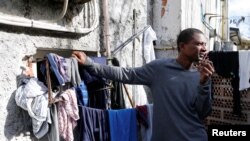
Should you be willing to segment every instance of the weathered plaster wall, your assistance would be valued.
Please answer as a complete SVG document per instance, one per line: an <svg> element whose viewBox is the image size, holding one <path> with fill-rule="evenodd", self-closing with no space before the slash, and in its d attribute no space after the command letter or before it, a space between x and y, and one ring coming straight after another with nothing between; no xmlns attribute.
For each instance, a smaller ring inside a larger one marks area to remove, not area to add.
<svg viewBox="0 0 250 141"><path fill-rule="evenodd" d="M181 24L182 18L181 20L182 13L181 4L181 0L166 0L168 1L162 0L155 0L153 6L153 27L157 34L157 37L156 48L159 48L155 51L156 53L156 57L159 58L164 58L175 57L177 56L176 43L176 38L178 34L181 30ZM172 48L174 49L167 50L163 50L163 48Z"/></svg>
<svg viewBox="0 0 250 141"><path fill-rule="evenodd" d="M182 25L182 29L189 27L193 27L197 28L201 30L206 34L207 38L207 47L209 50L213 50L214 42L215 41L220 41L221 34L222 30L221 31L222 26L221 7L221 1L219 0L200 0L188 1L182 0L182 19L181 23ZM213 30L214 29L218 35L213 37L209 35L212 32L211 29ZM205 22L207 25L203 24Z"/></svg>
<svg viewBox="0 0 250 141"><path fill-rule="evenodd" d="M111 8L110 9L110 33L112 36L111 41L112 45L111 46L112 50L120 45L134 34L140 31L145 27L146 27L148 18L147 13L147 7L149 7L149 5L147 5L147 1L133 1L135 0L127 1L122 1L114 0L116 1L109 3L113 7ZM133 46L133 42L129 43L126 47L121 50L114 56L118 58L119 62L120 60L120 65L124 67L137 67L143 65L142 48L141 44L142 40L142 35L140 35L134 40L134 44ZM129 92L134 101L139 101L139 99L137 98L145 97L145 93L141 86L127 85L128 89L129 87ZM128 107L131 107L130 102L129 104L128 100L126 95L125 98ZM133 17L134 15L135 19L133 21ZM135 57L133 59L133 53ZM135 12L132 11L135 10ZM129 11L127 12L124 11Z"/></svg>
<svg viewBox="0 0 250 141"><path fill-rule="evenodd" d="M154 17L154 21L153 25L154 29L157 33L157 39L158 37L157 43L157 47L169 47L176 46L176 44L175 42L177 34L180 32L181 28L181 1L179 0L168 0L166 5L165 7L162 3L162 0L155 0L154 4L153 13ZM162 15L162 10L165 10L163 17Z"/></svg>
<svg viewBox="0 0 250 141"><path fill-rule="evenodd" d="M207 48L211 50L213 49L214 41L217 40L221 40L217 37L209 37L209 31L203 22L203 15L206 13L221 15L221 5L219 0L195 0L191 1L183 0L155 0L153 4L153 27L157 34L158 39L156 43L157 50L156 51L157 58L171 57L175 57L178 55L176 41L178 35L180 31L186 28L192 27L197 28L203 31L206 35L208 40L207 44ZM214 18L209 22L208 18L204 19L211 27L217 31L217 34L221 35L221 23L220 18Z"/></svg>
<svg viewBox="0 0 250 141"><path fill-rule="evenodd" d="M25 28L16 26L11 26L3 24L0 25L0 63L1 67L0 78L0 96L1 100L0 105L0 140L2 141L6 140L27 141L36 139L32 134L30 120L28 117L27 112L16 106L14 98L15 92L17 88L17 76L21 73L22 69L20 67L24 65L22 58L26 55L36 54L38 49L63 50L82 50L92 52L96 52L103 48L103 36L102 32L103 28L103 17L99 14L101 9L101 1L98 1L98 18L99 24L92 32L80 35L72 33L66 33L35 29L28 27ZM135 33L142 29L147 23L147 1L141 0L136 1L132 0L121 1L119 0L109 0L110 30L111 50L118 46L132 35L133 23L133 9L136 9L136 24ZM39 0L11 0L13 1L2 0L0 3L0 16L15 16L23 19L46 20L55 19L60 12L63 5L51 5L48 0L43 1ZM93 14L90 7L86 4L73 6L69 4L69 9L63 19L52 23L55 25L60 25L69 28L80 27L90 27L93 20ZM120 60L122 66L132 66L132 42L116 56ZM142 61L140 50L141 37L136 39L135 43L136 59L135 66L141 65Z"/></svg>

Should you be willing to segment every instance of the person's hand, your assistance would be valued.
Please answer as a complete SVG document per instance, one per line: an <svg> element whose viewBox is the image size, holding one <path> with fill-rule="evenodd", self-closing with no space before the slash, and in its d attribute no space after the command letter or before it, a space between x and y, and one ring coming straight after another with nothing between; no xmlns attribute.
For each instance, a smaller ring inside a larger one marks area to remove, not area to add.
<svg viewBox="0 0 250 141"><path fill-rule="evenodd" d="M203 59L205 60L201 60L199 63L198 70L200 73L200 84L204 84L212 75L215 71L213 65L213 63L207 59Z"/></svg>
<svg viewBox="0 0 250 141"><path fill-rule="evenodd" d="M80 64L83 65L84 65L87 59L87 55L83 52L79 51L73 51L72 56L73 57L75 57Z"/></svg>

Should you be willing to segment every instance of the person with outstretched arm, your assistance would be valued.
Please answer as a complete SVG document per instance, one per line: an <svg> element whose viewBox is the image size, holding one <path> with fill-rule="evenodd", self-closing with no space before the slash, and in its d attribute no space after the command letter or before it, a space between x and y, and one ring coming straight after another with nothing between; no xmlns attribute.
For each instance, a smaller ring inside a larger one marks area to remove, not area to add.
<svg viewBox="0 0 250 141"><path fill-rule="evenodd" d="M198 29L194 28L188 28L182 31L181 31L177 38L177 44L178 54L177 58L156 59L140 67L130 68L118 67L94 63L84 52L75 51L71 54L78 60L79 64L85 66L88 70L90 72L96 75L112 80L128 84L147 85L151 90L153 98L153 118L152 137L152 141L207 141L207 133L203 123L203 119L208 116L212 109L211 86L211 77L214 72L214 68L212 62L207 59L206 39L204 33Z"/></svg>

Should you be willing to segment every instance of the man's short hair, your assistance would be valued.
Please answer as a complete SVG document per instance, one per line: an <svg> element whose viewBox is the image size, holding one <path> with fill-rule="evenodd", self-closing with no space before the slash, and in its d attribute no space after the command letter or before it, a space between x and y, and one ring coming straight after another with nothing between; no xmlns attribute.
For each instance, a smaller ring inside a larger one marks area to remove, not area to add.
<svg viewBox="0 0 250 141"><path fill-rule="evenodd" d="M180 51L180 47L179 45L181 42L186 43L187 43L191 40L193 39L193 35L196 33L204 34L201 30L194 28L188 28L186 29L181 31L177 38L177 47L178 51Z"/></svg>

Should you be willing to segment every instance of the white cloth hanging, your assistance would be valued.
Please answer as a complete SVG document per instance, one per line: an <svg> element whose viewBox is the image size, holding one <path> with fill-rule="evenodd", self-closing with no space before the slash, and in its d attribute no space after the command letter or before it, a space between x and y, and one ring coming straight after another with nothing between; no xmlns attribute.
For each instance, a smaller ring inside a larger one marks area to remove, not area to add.
<svg viewBox="0 0 250 141"><path fill-rule="evenodd" d="M152 28L153 27L150 27L144 32L143 37L144 35L143 39L144 37L143 44L143 56L145 60L145 63L147 63L153 60L155 60L155 54L154 50L153 41L157 40L156 34Z"/></svg>
<svg viewBox="0 0 250 141"><path fill-rule="evenodd" d="M20 85L16 91L15 100L17 105L24 109L24 110L28 111L29 116L32 118L32 126L34 135L39 139L46 135L49 130L49 128L48 124L51 123L50 118L50 110L48 107L48 90L46 86L36 78L29 78L31 79L27 79L23 80L24 84Z"/></svg>
<svg viewBox="0 0 250 141"><path fill-rule="evenodd" d="M243 90L249 88L250 88L250 60L249 62L250 58L250 51L248 50L240 50L239 53L239 73L240 79L239 86L239 90Z"/></svg>

